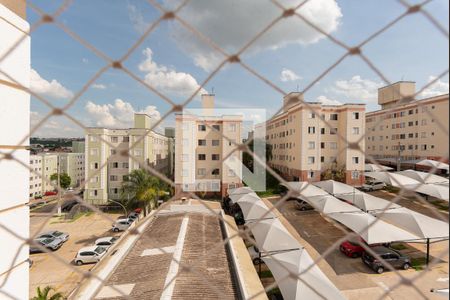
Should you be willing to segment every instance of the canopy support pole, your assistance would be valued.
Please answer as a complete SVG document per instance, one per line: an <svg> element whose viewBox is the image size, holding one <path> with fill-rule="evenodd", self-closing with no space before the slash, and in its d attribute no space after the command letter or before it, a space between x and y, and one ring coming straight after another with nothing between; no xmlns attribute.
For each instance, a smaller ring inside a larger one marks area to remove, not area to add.
<svg viewBox="0 0 450 300"><path fill-rule="evenodd" d="M258 252L258 257L259 257L258 261L259 273L259 277L261 277L261 271L262 273L261 266L262 262L261 257L261 252Z"/></svg>
<svg viewBox="0 0 450 300"><path fill-rule="evenodd" d="M428 237L427 242L427 250L426 263L427 267L429 265L430 255L430 240Z"/></svg>

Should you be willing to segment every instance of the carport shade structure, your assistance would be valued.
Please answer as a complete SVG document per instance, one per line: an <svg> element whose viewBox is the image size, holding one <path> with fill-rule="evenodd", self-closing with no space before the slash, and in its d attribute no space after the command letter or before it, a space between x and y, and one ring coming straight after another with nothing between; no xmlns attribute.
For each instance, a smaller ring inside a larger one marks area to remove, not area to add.
<svg viewBox="0 0 450 300"><path fill-rule="evenodd" d="M422 172L414 170L407 170L403 171L400 171L395 173L400 174L409 177L418 181L422 183L429 184L436 184L449 185L449 179L447 178L430 173Z"/></svg>
<svg viewBox="0 0 450 300"><path fill-rule="evenodd" d="M281 249L282 251L297 250L302 248L298 241L291 235L280 221L276 218L274 219L267 219L259 221L255 226L251 226L252 222L247 222L254 237L257 245L260 251L264 253L277 252Z"/></svg>
<svg viewBox="0 0 450 300"><path fill-rule="evenodd" d="M270 211L268 207L264 203L255 193L251 193L245 195L236 200L232 199L237 197L237 195L231 195L230 197L234 203L238 203L241 209L243 214L246 221L272 218L276 217L274 213Z"/></svg>
<svg viewBox="0 0 450 300"><path fill-rule="evenodd" d="M332 180L326 180L328 181L323 181L312 183L316 186L333 195L348 194L361 194L364 193L358 190L354 187L343 183Z"/></svg>
<svg viewBox="0 0 450 300"><path fill-rule="evenodd" d="M429 263L430 249L430 245L431 243L450 239L449 238L449 228L447 223L427 216L416 212L406 208L397 208L399 209L387 210L386 212L377 214L379 218L394 225L404 229L418 236L422 239L425 239L427 244L427 264Z"/></svg>
<svg viewBox="0 0 450 300"><path fill-rule="evenodd" d="M445 170L448 172L449 170L449 165L445 163L438 161L426 159L427 160L421 160L416 162L416 165L425 166L427 166L433 168Z"/></svg>
<svg viewBox="0 0 450 300"><path fill-rule="evenodd" d="M228 192L228 193L231 197L231 195L243 194L254 193L254 191L249 187L239 187L241 188L230 189Z"/></svg>
<svg viewBox="0 0 450 300"><path fill-rule="evenodd" d="M304 249L300 249L295 251L277 253L269 256L263 256L262 259L270 269L283 295L284 299L288 300L295 299L322 300L326 299L341 300L345 299L340 292L326 276L322 272L318 267L314 265L314 261ZM291 274L300 274L298 279ZM309 270L305 272L309 268Z"/></svg>
<svg viewBox="0 0 450 300"><path fill-rule="evenodd" d="M389 209L400 208L401 206L392 202L386 200L366 193L359 193L357 194L345 194L337 195L337 197L350 203L356 206L362 210L367 212L378 211Z"/></svg>
<svg viewBox="0 0 450 300"><path fill-rule="evenodd" d="M377 172L388 171L393 170L393 168L385 166L374 164L366 164L365 167L365 171L368 172Z"/></svg>
<svg viewBox="0 0 450 300"><path fill-rule="evenodd" d="M326 196L321 196L309 197L306 201L318 211L323 214L327 215L333 213L356 212L360 212L361 210L354 206L339 200L331 195Z"/></svg>
<svg viewBox="0 0 450 300"><path fill-rule="evenodd" d="M285 183L282 183L281 185L297 193L300 199L305 200L310 197L319 196L326 196L330 194L327 192L307 182L289 182Z"/></svg>
<svg viewBox="0 0 450 300"><path fill-rule="evenodd" d="M383 182L389 185L400 188L404 188L412 190L416 190L414 189L422 184L422 183L409 177L400 174L384 172L365 172L365 176L370 177Z"/></svg>

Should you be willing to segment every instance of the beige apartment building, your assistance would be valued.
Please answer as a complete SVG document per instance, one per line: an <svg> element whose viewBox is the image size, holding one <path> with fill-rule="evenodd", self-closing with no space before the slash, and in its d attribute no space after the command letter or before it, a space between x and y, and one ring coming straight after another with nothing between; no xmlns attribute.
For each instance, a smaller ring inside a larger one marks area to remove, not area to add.
<svg viewBox="0 0 450 300"><path fill-rule="evenodd" d="M175 176L176 192L186 192L216 194L223 196L231 189L242 186L242 169L239 163L242 159L241 151L232 151L237 147L233 142L241 144L242 127L243 117L238 115L220 115L214 109L214 95L202 95L202 112L197 114L186 113L176 114L175 153ZM233 164L222 163L223 159L237 163Z"/></svg>
<svg viewBox="0 0 450 300"><path fill-rule="evenodd" d="M268 121L257 126L266 126L266 142L271 145L272 156L268 162L270 166L278 171L285 179L295 181L320 181L322 172L335 166L342 166L346 169L345 182L352 185L361 185L364 181L364 154L349 145L357 143L361 150L365 149L365 142L362 138L365 131L365 104L347 104L334 106L313 102L307 102L314 112L301 102L305 99L301 93L291 93L284 98L283 111ZM328 122L331 127L327 126L324 121ZM340 134L344 139L338 138Z"/></svg>
<svg viewBox="0 0 450 300"><path fill-rule="evenodd" d="M61 173L67 173L71 179L70 187L75 188L80 186L84 182L85 170L85 153L59 153L61 166L60 169Z"/></svg>
<svg viewBox="0 0 450 300"><path fill-rule="evenodd" d="M124 177L134 170L139 169L144 166L148 166L170 177L170 144L170 138L150 130L154 122L148 115L144 114L136 113L134 117L134 128L124 129L90 128L86 131L85 146L86 163L85 172L86 183L84 195L84 199L90 203L97 205L106 205L110 199L114 201L121 199L121 189ZM129 153L141 162L137 162L130 157L121 154L127 153L130 146L134 147ZM112 146L109 145L103 141L109 142Z"/></svg>
<svg viewBox="0 0 450 300"><path fill-rule="evenodd" d="M30 171L30 198L38 196L42 196L48 191L52 191L56 188L51 184L50 180L50 176L58 172L58 153L42 153L37 155L30 155L30 167L34 172ZM38 175L41 174L42 176Z"/></svg>
<svg viewBox="0 0 450 300"><path fill-rule="evenodd" d="M381 110L370 112L366 114L366 153L376 159L381 160L385 159L395 161L399 159L403 161L421 159L443 160L448 162L449 140L448 132L449 100L449 94L414 101L410 98L404 98L415 94L416 90L415 83L402 81L379 89L378 100Z"/></svg>

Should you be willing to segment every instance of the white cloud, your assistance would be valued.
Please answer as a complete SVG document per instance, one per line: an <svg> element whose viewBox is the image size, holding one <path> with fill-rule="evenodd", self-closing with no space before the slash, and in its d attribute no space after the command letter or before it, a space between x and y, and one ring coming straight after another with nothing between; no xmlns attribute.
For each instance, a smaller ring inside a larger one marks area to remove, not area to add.
<svg viewBox="0 0 450 300"><path fill-rule="evenodd" d="M303 79L293 71L286 68L283 68L282 73L281 71L280 79L282 82L297 81Z"/></svg>
<svg viewBox="0 0 450 300"><path fill-rule="evenodd" d="M91 87L95 89L99 89L103 90L107 88L106 85L102 84L93 84Z"/></svg>
<svg viewBox="0 0 450 300"><path fill-rule="evenodd" d="M47 96L52 98L67 99L73 97L73 92L68 89L61 84L57 80L53 79L50 82L41 77L37 71L31 68L30 81L30 90L35 93L43 96Z"/></svg>
<svg viewBox="0 0 450 300"><path fill-rule="evenodd" d="M236 0L231 1L215 0L198 0L189 2L178 14L195 28L213 41L219 46L229 53L233 53L240 49L270 23L281 15L282 11L269 1L253 0L240 1ZM254 43L250 52L254 52L269 49L276 49L292 44L309 44L317 42L325 37L295 16L283 20L269 30ZM179 24L174 23L171 28L174 39L187 54L192 56L196 65L206 70L212 70L224 57L190 33ZM308 2L297 11L328 34L338 29L342 15L340 8L335 0L315 0ZM294 7L305 0L281 0L280 3L287 7ZM164 0L165 5L172 8L180 4L180 0Z"/></svg>
<svg viewBox="0 0 450 300"><path fill-rule="evenodd" d="M436 82L424 90L420 95L420 97L425 98L427 98L449 93L449 82L445 82L440 79L439 78ZM430 76L429 79L428 83L429 83L433 81L438 77L432 76Z"/></svg>
<svg viewBox="0 0 450 300"><path fill-rule="evenodd" d="M146 48L143 52L145 59L139 66L139 68L142 72L146 72L145 81L154 88L166 95L188 97L192 95L200 86L195 78L190 74L182 72L178 72L175 70L166 66L157 64L153 59L153 52L150 48ZM201 89L199 93L206 93L205 89Z"/></svg>
<svg viewBox="0 0 450 300"><path fill-rule="evenodd" d="M83 136L83 129L70 121L66 118L62 116L53 116L46 120L37 130L33 135L39 137L79 137ZM30 111L30 126L32 130L44 117L40 112Z"/></svg>
<svg viewBox="0 0 450 300"><path fill-rule="evenodd" d="M129 4L127 5L128 15L130 20L133 25L133 27L139 34L143 34L149 25L149 23L145 21L143 16L139 9L134 5Z"/></svg>
<svg viewBox="0 0 450 300"><path fill-rule="evenodd" d="M334 85L330 90L332 92L336 94L345 96L349 100L355 101L376 102L378 95L378 89L383 86L383 83L373 81L369 79L363 79L361 76L357 75L348 80L340 80L336 81Z"/></svg>
<svg viewBox="0 0 450 300"><path fill-rule="evenodd" d="M336 100L330 99L325 96L322 95L317 98L317 101L323 104L324 105L341 105L344 104Z"/></svg>
<svg viewBox="0 0 450 300"><path fill-rule="evenodd" d="M147 106L144 110L136 111L131 104L120 99L116 99L113 104L96 104L90 101L86 104L85 109L93 123L94 126L113 128L128 128L132 127L133 123L134 113L137 112L145 113L156 120L160 120L160 114L155 106Z"/></svg>

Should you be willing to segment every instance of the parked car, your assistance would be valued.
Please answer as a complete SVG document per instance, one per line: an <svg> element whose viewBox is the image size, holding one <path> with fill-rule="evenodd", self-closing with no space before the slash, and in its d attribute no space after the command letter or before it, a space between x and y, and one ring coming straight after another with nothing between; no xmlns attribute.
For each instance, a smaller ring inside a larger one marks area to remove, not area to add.
<svg viewBox="0 0 450 300"><path fill-rule="evenodd" d="M56 191L48 191L46 192L45 192L44 196L53 196L58 194L58 192Z"/></svg>
<svg viewBox="0 0 450 300"><path fill-rule="evenodd" d="M279 188L278 188L280 196L283 197L287 196L286 195L289 191L289 190L286 186L282 185L279 185ZM286 199L286 201L294 200L298 200L298 198L293 195Z"/></svg>
<svg viewBox="0 0 450 300"><path fill-rule="evenodd" d="M97 263L104 256L106 252L106 248L101 246L89 246L91 247L86 247L79 250L74 259L75 264L77 265L81 265L89 263Z"/></svg>
<svg viewBox="0 0 450 300"><path fill-rule="evenodd" d="M139 219L139 214L135 213L136 212L132 212L128 215L128 219L134 221Z"/></svg>
<svg viewBox="0 0 450 300"><path fill-rule="evenodd" d="M256 246L252 246L248 248L248 252L249 252L251 258L254 265L258 265L258 264L262 263L262 261L259 254L259 250Z"/></svg>
<svg viewBox="0 0 450 300"><path fill-rule="evenodd" d="M78 204L78 201L76 200L69 200L65 202L64 202L62 206L61 207L61 208L63 212L67 212L71 210L74 206Z"/></svg>
<svg viewBox="0 0 450 300"><path fill-rule="evenodd" d="M52 251L56 251L57 250L61 247L63 243L60 239L50 238L38 238L34 240L35 243ZM34 244L31 244L29 248L29 252L31 253L35 253L44 252L41 248Z"/></svg>
<svg viewBox="0 0 450 300"><path fill-rule="evenodd" d="M33 198L36 199L42 199L43 198L42 195L37 195Z"/></svg>
<svg viewBox="0 0 450 300"><path fill-rule="evenodd" d="M118 239L118 237L102 237L104 238L100 238L95 241L95 245L103 247L107 249L113 245Z"/></svg>
<svg viewBox="0 0 450 300"><path fill-rule="evenodd" d="M381 190L385 188L386 186L387 185L383 182L377 181L369 181L362 185L360 189L364 191L370 191Z"/></svg>
<svg viewBox="0 0 450 300"><path fill-rule="evenodd" d="M116 232L123 231L128 229L132 223L130 220L126 219L119 219L121 220L117 220L113 225L112 223L112 231Z"/></svg>
<svg viewBox="0 0 450 300"><path fill-rule="evenodd" d="M296 198L295 204L295 208L302 211L311 210L315 209L307 202L303 200L297 199Z"/></svg>
<svg viewBox="0 0 450 300"><path fill-rule="evenodd" d="M344 254L349 257L354 258L362 257L366 249L362 246L363 242L367 247L371 247L380 246L379 244L375 245L367 245L364 240L360 239L362 240L348 240L343 242L340 246L340 251Z"/></svg>
<svg viewBox="0 0 450 300"><path fill-rule="evenodd" d="M69 234L58 231L47 231L49 232L42 233L37 237L40 238L52 238L61 240L63 243L67 241L69 238Z"/></svg>
<svg viewBox="0 0 450 300"><path fill-rule="evenodd" d="M140 214L142 213L142 208L136 208L134 211L135 213Z"/></svg>
<svg viewBox="0 0 450 300"><path fill-rule="evenodd" d="M401 268L407 271L411 266L411 262L410 258L392 249L382 246L370 248L374 252L384 260L384 262L390 264L394 268ZM380 274L384 273L385 267L381 261L376 258L369 253L365 251L362 257L363 262L371 268L376 272Z"/></svg>

